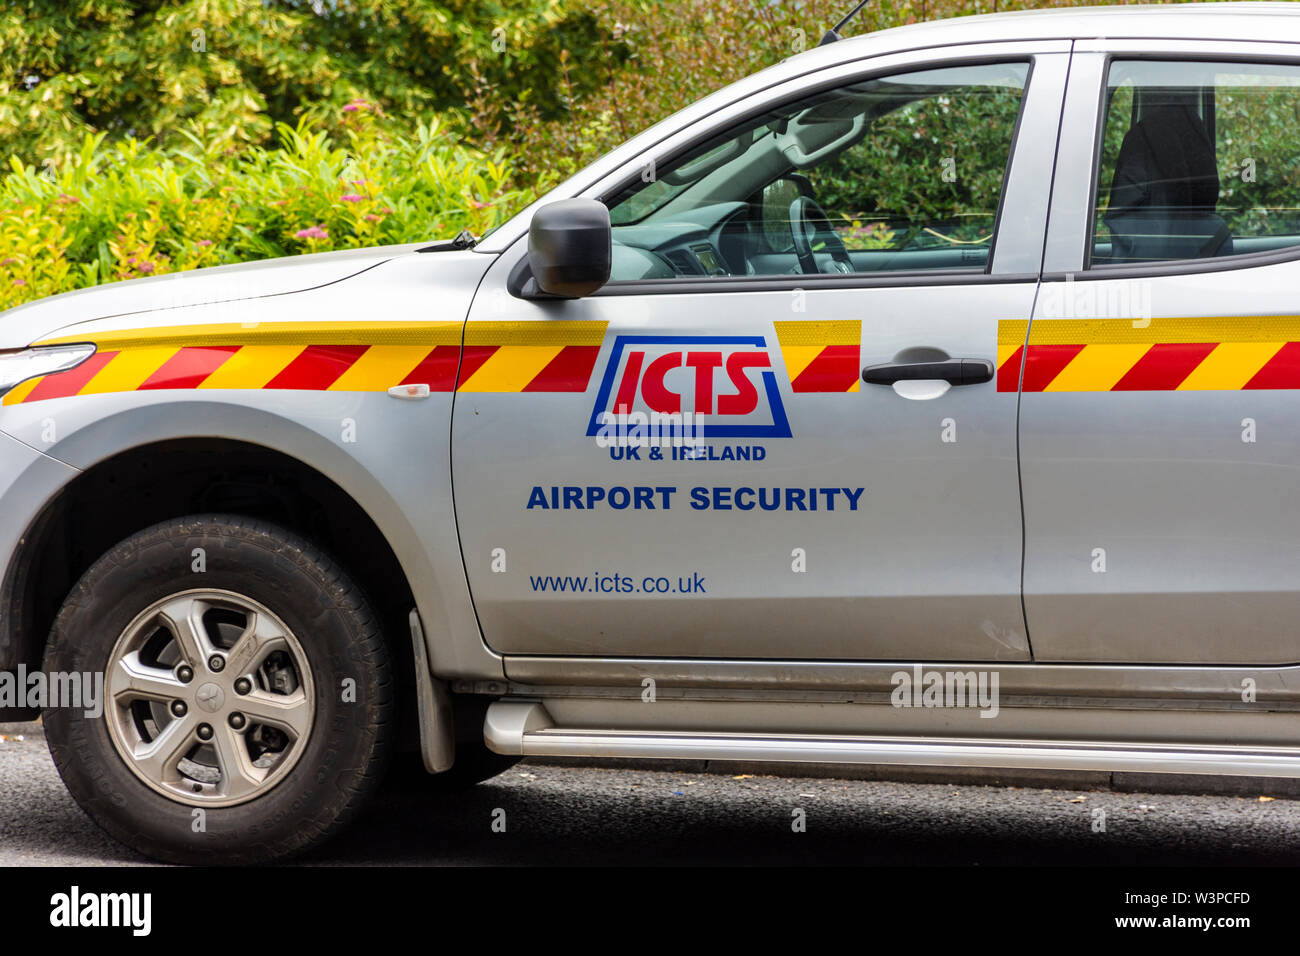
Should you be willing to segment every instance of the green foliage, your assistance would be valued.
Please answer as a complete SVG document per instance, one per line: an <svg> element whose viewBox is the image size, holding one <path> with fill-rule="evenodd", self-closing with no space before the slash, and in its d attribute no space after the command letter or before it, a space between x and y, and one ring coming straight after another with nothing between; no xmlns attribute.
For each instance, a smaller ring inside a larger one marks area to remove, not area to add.
<svg viewBox="0 0 1300 956"><path fill-rule="evenodd" d="M370 105L392 131L406 133L449 109L466 131L475 123L486 131L500 128L506 112L524 105L543 118L557 116L565 104L555 82L564 56L572 96L600 87L627 56L624 47L601 32L595 16L566 0L120 0L16 0L0 7L0 138L6 150L33 164L60 163L75 155L86 133L151 139L160 146L173 145L184 130L216 148L269 143L276 123L295 125L302 120L336 134L341 108L357 100Z"/></svg>
<svg viewBox="0 0 1300 956"><path fill-rule="evenodd" d="M866 230L864 239L884 246L885 228L894 223L914 224L917 235L892 237L917 248L941 237L965 243L990 242L1022 95L1019 89L968 87L955 94L933 96L914 101L874 122L865 140L809 173L818 201L831 215L846 218L850 235Z"/></svg>
<svg viewBox="0 0 1300 956"><path fill-rule="evenodd" d="M386 138L364 111L352 116L339 139L305 124L278 127L279 148L252 147L232 158L197 141L162 151L132 139L109 145L103 133L87 136L76 156L51 173L14 158L0 185L0 310L33 298L101 282L298 253L416 241L453 234L466 227L479 234L503 220L524 198L509 185L510 169L503 155L490 156L464 145L436 123L418 126L408 138Z"/></svg>

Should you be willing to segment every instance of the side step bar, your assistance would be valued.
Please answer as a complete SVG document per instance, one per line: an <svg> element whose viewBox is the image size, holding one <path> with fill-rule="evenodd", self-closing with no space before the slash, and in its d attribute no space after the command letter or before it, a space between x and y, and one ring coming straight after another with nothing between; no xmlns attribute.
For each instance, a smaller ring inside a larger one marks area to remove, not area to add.
<svg viewBox="0 0 1300 956"><path fill-rule="evenodd" d="M1211 774L1245 776L1300 777L1300 748L1241 749L1223 746L1036 740L1004 740L989 738L857 737L799 734L749 734L705 732L572 729L556 728L542 702L500 701L489 706L484 727L486 745L496 753L529 756L568 756L798 762L1051 770Z"/></svg>

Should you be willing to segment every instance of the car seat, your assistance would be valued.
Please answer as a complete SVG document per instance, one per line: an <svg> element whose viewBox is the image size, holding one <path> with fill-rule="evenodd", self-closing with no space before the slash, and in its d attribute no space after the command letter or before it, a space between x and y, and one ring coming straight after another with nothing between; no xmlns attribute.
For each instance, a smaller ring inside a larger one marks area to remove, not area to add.
<svg viewBox="0 0 1300 956"><path fill-rule="evenodd" d="M1214 145L1204 123L1190 105L1161 105L1151 110L1126 133L1119 152L1104 221L1111 234L1111 263L1129 263L1232 255L1232 237L1225 221L1216 213L1219 185Z"/></svg>

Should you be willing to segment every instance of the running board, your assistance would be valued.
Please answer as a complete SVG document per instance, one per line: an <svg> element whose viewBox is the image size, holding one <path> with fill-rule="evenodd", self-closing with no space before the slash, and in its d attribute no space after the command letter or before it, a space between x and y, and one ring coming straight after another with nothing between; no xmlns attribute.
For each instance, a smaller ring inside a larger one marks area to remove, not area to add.
<svg viewBox="0 0 1300 956"><path fill-rule="evenodd" d="M489 707L483 727L488 749L506 755L798 762L1016 769L1209 774L1300 778L1300 748L1237 748L1222 746L1031 740L1003 740L988 738L858 737L800 734L752 734L701 732L576 729L556 728L541 702L498 701Z"/></svg>

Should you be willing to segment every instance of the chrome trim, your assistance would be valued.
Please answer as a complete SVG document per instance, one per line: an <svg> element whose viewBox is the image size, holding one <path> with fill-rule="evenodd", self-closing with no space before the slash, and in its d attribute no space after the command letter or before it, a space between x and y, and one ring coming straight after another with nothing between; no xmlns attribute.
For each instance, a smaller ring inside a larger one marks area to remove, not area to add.
<svg viewBox="0 0 1300 956"><path fill-rule="evenodd" d="M695 688L708 690L795 691L833 691L842 696L846 693L887 694L893 690L892 674L921 666L926 669L957 670L997 670L1003 697L1052 698L1060 700L1098 699L1098 706L1136 706L1145 698L1176 702L1240 702L1243 679L1254 679L1257 704L1300 703L1300 666L1165 666L934 661L909 662L734 661L701 659L569 658L565 657L509 656L504 659L507 678L527 692L550 695L556 687L640 688L643 679L654 678L662 695L666 688Z"/></svg>
<svg viewBox="0 0 1300 956"><path fill-rule="evenodd" d="M765 735L616 731L577 731L549 728L521 734L515 752L530 756L581 756L615 758L654 758L980 767L1011 769L1116 771L1300 777L1300 748L1279 748L1239 751L1223 746L1175 747L1140 744L1020 740L868 737L856 738L815 735Z"/></svg>

